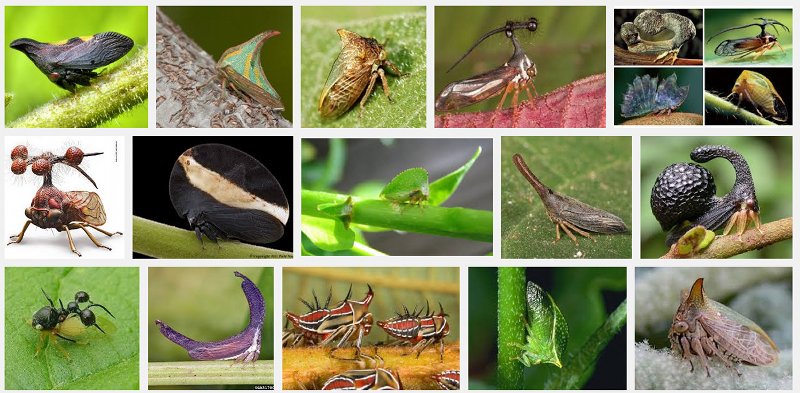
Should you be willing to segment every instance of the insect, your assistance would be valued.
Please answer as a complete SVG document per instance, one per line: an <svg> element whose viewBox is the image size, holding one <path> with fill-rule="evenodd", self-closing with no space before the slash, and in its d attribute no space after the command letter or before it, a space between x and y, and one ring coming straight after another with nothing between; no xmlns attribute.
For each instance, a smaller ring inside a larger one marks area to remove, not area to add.
<svg viewBox="0 0 800 393"><path fill-rule="evenodd" d="M724 40L717 45L714 52L717 56L734 56L738 59L743 58L750 54L754 54L753 59L755 61L767 51L771 49L776 45L785 53L776 36L766 32L766 26L772 26L777 35L779 31L776 26L781 26L789 33L789 28L777 20L765 18L753 18L756 20L760 20L761 22L732 27L723 30L711 36L707 41L709 44L713 38L730 31L756 26L760 27L761 31L757 36L753 37Z"/></svg>
<svg viewBox="0 0 800 393"><path fill-rule="evenodd" d="M569 338L569 330L565 319L558 306L548 292L533 282L529 281L526 288L527 314L527 320L521 316L522 321L526 329L526 344L516 344L522 351L521 355L516 359L526 367L530 367L544 363L549 363L561 368L562 362Z"/></svg>
<svg viewBox="0 0 800 393"><path fill-rule="evenodd" d="M284 106L278 93L269 82L264 73L261 63L261 50L267 39L279 35L279 31L272 30L264 32L241 44L226 50L216 65L216 69L222 78L223 89L228 82L233 90L242 93L246 96L273 110L284 110Z"/></svg>
<svg viewBox="0 0 800 393"><path fill-rule="evenodd" d="M610 234L627 232L628 228L620 218L608 212L591 206L571 197L557 193L542 183L532 172L519 154L514 154L513 161L519 171L539 195L542 201L549 218L556 226L556 241L560 240L560 230L564 230L577 246L578 242L572 231L595 241L588 232Z"/></svg>
<svg viewBox="0 0 800 393"><path fill-rule="evenodd" d="M448 370L432 375L431 377L439 386L443 390L460 390L460 370Z"/></svg>
<svg viewBox="0 0 800 393"><path fill-rule="evenodd" d="M451 331L441 304L440 302L440 313L436 314L430 312L426 303L426 311L423 315L422 309L411 312L404 306L404 313L399 313L394 317L390 319L376 322L378 325L385 330L387 334L403 342L406 342L413 346L411 352L415 352L418 359L420 355L428 346L437 342L440 344L440 359L443 360L444 348L444 339Z"/></svg>
<svg viewBox="0 0 800 393"><path fill-rule="evenodd" d="M364 364L361 369L349 370L328 379L320 390L402 390L403 386L398 371L385 368L383 359L377 355L377 349L374 357L362 353L358 354L358 358L361 359L360 363L370 362L372 367L368 368Z"/></svg>
<svg viewBox="0 0 800 393"><path fill-rule="evenodd" d="M281 238L290 213L288 201L279 182L263 164L245 152L224 144L201 144L188 149L179 156L172 169L169 184L170 199L178 215L186 219L202 244L202 234L216 243L218 238L239 240L250 243L263 244L274 242Z"/></svg>
<svg viewBox="0 0 800 393"><path fill-rule="evenodd" d="M427 201L429 197L429 179L427 170L423 168L411 168L401 172L392 179L384 188L380 193L380 197L386 200L399 203L420 204Z"/></svg>
<svg viewBox="0 0 800 393"><path fill-rule="evenodd" d="M187 350L190 357L196 360L232 360L244 362L255 362L260 354L261 342L261 335L265 318L265 305L263 296L257 286L247 277L236 270L233 275L242 279L241 287L249 306L250 318L248 326L239 333L223 340L212 342L205 342L197 341L187 337L176 331L168 325L160 320L155 321L162 335Z"/></svg>
<svg viewBox="0 0 800 393"><path fill-rule="evenodd" d="M652 212L664 231L669 230L666 240L666 245L671 246L687 231L698 224L712 231L725 225L723 236L728 234L735 224L740 240L749 220L753 221L757 230L761 233L758 201L755 192L755 187L748 163L742 155L728 146L718 145L706 145L695 148L690 154L690 158L696 162L703 163L719 157L726 159L732 164L736 177L731 191L721 198L716 196L716 187L713 176L708 170L699 165L691 163L679 163L670 165L659 174L652 189L650 203Z"/></svg>
<svg viewBox="0 0 800 393"><path fill-rule="evenodd" d="M368 284L368 291L364 299L360 301L350 299L352 286L344 299L333 308L329 310L330 294L324 305L320 305L315 293L312 292L314 297L314 305L302 299L300 301L309 308L309 312L304 314L286 313L287 320L311 342L315 342L319 346L334 345L334 350L342 347L352 340L358 354L360 354L361 342L362 338L370 332L373 322L373 316L368 310L374 295L372 288Z"/></svg>
<svg viewBox="0 0 800 393"><path fill-rule="evenodd" d="M731 99L734 95L738 97L737 108L744 99L752 104L759 116L765 117L764 114L776 121L780 122L784 122L788 120L788 114L787 107L782 98L775 89L771 81L765 76L755 71L743 70L734 85L731 92L725 99Z"/></svg>
<svg viewBox="0 0 800 393"><path fill-rule="evenodd" d="M69 359L69 353L57 343L56 337L75 343L85 343L81 340L84 336L88 327L94 327L104 334L107 333L97 323L97 318L90 307L100 307L114 319L113 315L104 305L90 302L88 293L81 291L76 292L73 301L69 302L65 309L63 302L59 299L60 308L56 308L52 299L41 289L42 293L50 305L45 306L36 311L29 322L32 327L41 333L34 356L38 356L43 346L45 339L49 337L49 342L63 354L65 358ZM82 309L79 304L90 303L86 308ZM107 329L114 326L109 322Z"/></svg>
<svg viewBox="0 0 800 393"><path fill-rule="evenodd" d="M524 89L529 100L533 99L530 88L536 93L535 87L532 82L537 74L536 66L525 53L514 34L514 30L526 29L532 32L537 30L539 21L535 18L531 18L525 22L507 22L505 26L486 33L449 69L452 69L459 63L476 47L484 40L490 36L502 32L512 41L514 52L507 62L499 67L476 76L448 84L438 95L435 104L435 110L440 111L454 111L504 93L496 109L501 109L508 93L513 90L512 105L517 106L519 92Z"/></svg>
<svg viewBox="0 0 800 393"><path fill-rule="evenodd" d="M385 69L398 76L406 75L388 59L388 55L383 45L373 38L366 38L345 29L338 29L337 32L341 39L342 48L330 71L319 99L318 110L321 116L325 118L335 118L340 116L352 107L358 98L361 96L359 116L363 115L364 105L374 89L376 79L380 77L385 95L391 102L391 95L385 74Z"/></svg>
<svg viewBox="0 0 800 393"><path fill-rule="evenodd" d="M689 85L681 87L677 85L677 77L674 73L660 82L658 77L650 77L650 75L636 76L632 84L629 84L626 92L623 96L623 101L621 105L621 116L626 118L643 116L650 114L668 114L678 109L688 96L689 89Z"/></svg>
<svg viewBox="0 0 800 393"><path fill-rule="evenodd" d="M68 148L63 156L57 156L48 151L36 156L29 156L27 146L19 145L12 150L11 155L12 160L11 169L14 174L20 175L24 174L29 166L34 174L43 177L43 184L37 191L29 207L25 208L25 214L28 219L19 234L10 237L9 245L13 243L21 243L28 227L31 223L38 227L45 229L53 228L60 232L66 232L71 251L81 257L75 246L70 231L76 229L82 229L92 242L98 247L111 250L111 248L102 244L88 231L87 227L95 230L108 236L121 235L121 232L110 232L98 227L106 223L106 216L101 199L97 193L86 191L62 191L53 185L52 169L57 164L62 164L73 168L83 175L97 188L95 181L79 166L85 157L95 156L103 153L84 153L80 148L73 146Z"/></svg>
<svg viewBox="0 0 800 393"><path fill-rule="evenodd" d="M110 64L126 55L133 48L133 40L127 36L114 32L105 32L90 36L82 37L76 37L56 43L45 43L27 38L16 39L10 44L11 48L21 51L54 83L60 87L71 92L75 92L78 85L89 86L92 78L99 76L94 69Z"/></svg>
<svg viewBox="0 0 800 393"><path fill-rule="evenodd" d="M698 358L705 369L708 377L710 377L708 358L718 357L729 368L733 368L737 374L742 375L735 367L736 363L760 366L772 365L778 361L778 350L776 345L760 327L752 321L726 306L708 298L704 291L703 285L704 279L699 277L694 283L690 291L684 290L681 295L681 303L675 315L668 335L672 350L679 354L690 363L692 372L694 368L693 358Z"/></svg>
<svg viewBox="0 0 800 393"><path fill-rule="evenodd" d="M663 14L654 10L645 10L635 17L634 22L624 22L620 28L620 35L630 52L657 55L653 63L659 62L663 64L669 63L673 65L678 58L678 52L685 43L692 40L696 35L696 27L690 19L681 15L667 12ZM665 35L670 37L663 39Z"/></svg>

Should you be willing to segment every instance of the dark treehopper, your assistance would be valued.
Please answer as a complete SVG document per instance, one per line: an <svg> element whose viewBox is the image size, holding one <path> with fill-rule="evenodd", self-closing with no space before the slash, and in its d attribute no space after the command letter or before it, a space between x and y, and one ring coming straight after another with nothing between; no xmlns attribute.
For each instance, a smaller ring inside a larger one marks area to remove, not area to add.
<svg viewBox="0 0 800 393"><path fill-rule="evenodd" d="M113 315L105 306L89 301L89 294L83 291L78 291L75 295L73 301L69 302L66 309L59 298L59 308L55 307L53 300L41 288L42 293L50 305L44 306L34 313L29 323L33 328L41 332L34 356L38 356L43 346L45 339L49 338L49 342L63 354L65 358L69 359L69 353L57 344L56 337L75 343L84 343L80 339L84 337L87 328L93 326L106 335L106 331L97 324L97 319L90 307L100 307L114 319ZM79 304L90 303L86 308L82 309ZM109 324L106 329L114 326Z"/></svg>
<svg viewBox="0 0 800 393"><path fill-rule="evenodd" d="M738 60L750 54L754 54L753 60L755 61L767 51L771 49L776 45L785 53L776 36L780 33L776 26L780 26L789 32L789 28L777 20L765 18L753 18L761 22L727 28L711 36L707 41L708 44L713 38L730 31L756 26L760 27L761 31L757 36L753 37L724 40L717 45L714 52L718 56L735 56ZM775 31L776 35L772 35L766 31L767 26L772 26Z"/></svg>
<svg viewBox="0 0 800 393"><path fill-rule="evenodd" d="M562 228L577 246L578 240L570 231L574 231L581 235L596 241L590 236L589 232L609 234L628 232L628 228L620 218L608 212L591 206L571 197L557 193L542 183L532 172L519 154L514 154L513 160L517 168L538 194L542 201L549 218L556 226L556 241L560 240L560 232Z"/></svg>
<svg viewBox="0 0 800 393"><path fill-rule="evenodd" d="M385 69L398 76L405 75L388 59L388 55L383 46L375 38L366 38L344 29L338 29L337 32L341 39L342 48L336 60L332 66L320 96L318 107L318 111L323 118L335 118L340 116L352 107L358 98L361 97L359 117L363 114L364 106L374 88L376 80L379 76L386 96L391 102L391 95L385 74Z"/></svg>
<svg viewBox="0 0 800 393"><path fill-rule="evenodd" d="M230 83L231 88L238 93L243 94L245 98L252 99L270 109L278 111L284 110L284 106L279 95L269 82L264 73L260 57L262 48L267 39L279 35L279 31L271 30L259 34L246 42L231 48L225 51L216 65L217 70L222 80L223 88Z"/></svg>
<svg viewBox="0 0 800 393"><path fill-rule="evenodd" d="M443 390L460 390L460 370L446 370L439 373L432 375L431 377L439 386Z"/></svg>
<svg viewBox="0 0 800 393"><path fill-rule="evenodd" d="M261 342L261 337L265 316L265 304L261 292L251 280L238 271L233 274L243 280L241 286L248 303L250 314L250 320L248 326L241 332L224 340L212 342L202 342L191 339L174 330L168 325L160 320L155 321L164 336L187 350L190 357L196 360L232 360L244 362L255 362L260 354Z"/></svg>
<svg viewBox="0 0 800 393"><path fill-rule="evenodd" d="M349 370L328 379L320 390L403 390L402 382L397 371L383 367L384 360L377 353L377 348L375 356L369 356L360 352L355 360L360 363L372 362L373 368L366 368Z"/></svg>
<svg viewBox="0 0 800 393"><path fill-rule="evenodd" d="M203 235L216 242L218 238L239 240L250 243L263 244L274 242L283 236L285 225L289 217L289 204L281 186L277 180L263 164L248 154L230 146L219 144L203 144L192 147L179 156L172 169L169 185L170 198L177 213L187 220L201 242Z"/></svg>
<svg viewBox="0 0 800 393"><path fill-rule="evenodd" d="M64 156L57 156L48 151L37 156L29 157L27 147L23 145L18 145L11 152L11 169L14 174L23 175L29 165L34 174L43 177L43 184L36 193L29 207L25 208L25 214L28 219L19 234L10 237L9 245L13 243L21 243L28 227L31 223L38 227L45 229L55 229L60 232L66 232L70 248L74 254L81 256L74 244L70 230L82 229L93 243L99 248L112 249L100 243L86 228L92 228L110 237L121 232L109 232L100 228L106 221L106 216L100 196L94 192L84 191L61 191L53 185L52 174L52 168L57 164L63 164L73 168L83 175L97 188L95 181L79 166L85 157L99 155L103 153L85 153L77 147L73 146L68 148Z"/></svg>
<svg viewBox="0 0 800 393"><path fill-rule="evenodd" d="M510 39L514 47L514 52L507 62L499 67L476 76L448 84L437 97L435 107L436 111L454 111L504 93L496 109L501 109L508 93L513 90L512 104L516 109L519 91L525 89L529 100L533 99L530 88L536 93L532 80L537 75L536 66L524 52L514 34L514 30L523 29L534 31L538 28L538 20L534 17L525 22L507 22L506 26L489 31L476 41L473 45L450 69L454 68L459 63L476 47L487 38L502 31Z"/></svg>
<svg viewBox="0 0 800 393"><path fill-rule="evenodd" d="M300 300L310 309L306 314L297 314L290 312L286 312L286 317L296 331L295 334L302 334L309 343L316 343L319 347L333 345L335 349L341 348L351 342L356 347L356 351L360 354L362 336L368 335L371 329L373 321L373 315L367 310L374 296L372 288L368 284L368 291L364 299L360 301L350 299L352 286L342 301L332 309L328 309L330 294L324 305L320 305L314 293L314 305L304 300Z"/></svg>
<svg viewBox="0 0 800 393"><path fill-rule="evenodd" d="M106 32L89 36L72 38L65 41L54 43L45 43L27 38L16 39L9 46L26 54L39 70L58 86L74 93L78 85L89 86L92 78L99 76L93 70L110 64L126 55L133 48L133 40L127 36L114 32Z"/></svg>
<svg viewBox="0 0 800 393"><path fill-rule="evenodd" d="M446 318L447 314L446 315L440 302L440 312L437 314L430 312L428 304L426 302L426 310L423 315L422 310L409 312L408 308L403 305L404 313L399 313L394 317L390 319L376 322L378 325L385 330L387 334L403 342L413 346L411 352L415 352L418 359L420 355L429 345L439 343L440 360L443 360L444 348L444 338L450 333L450 328Z"/></svg>

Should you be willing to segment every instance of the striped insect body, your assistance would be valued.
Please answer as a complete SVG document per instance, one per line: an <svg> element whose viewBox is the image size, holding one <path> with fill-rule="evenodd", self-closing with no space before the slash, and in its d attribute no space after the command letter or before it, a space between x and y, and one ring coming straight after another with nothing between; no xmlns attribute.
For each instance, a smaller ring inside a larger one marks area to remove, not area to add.
<svg viewBox="0 0 800 393"><path fill-rule="evenodd" d="M359 353L356 359L349 359L356 361L362 368L349 370L329 378L323 385L322 390L402 390L403 386L399 374L396 370L385 368L383 359L378 355L376 350L375 356L371 356L361 353ZM368 369L366 363L370 363Z"/></svg>
<svg viewBox="0 0 800 393"><path fill-rule="evenodd" d="M302 340L310 344L320 346L333 346L337 349L349 345L355 346L358 354L360 351L362 338L370 333L373 322L373 317L369 310L369 306L374 296L372 288L368 284L368 291L363 300L350 299L352 287L344 299L334 307L329 309L330 294L324 305L320 305L314 293L314 305L302 299L300 300L309 308L309 312L302 314L286 312L287 319L292 326L292 334L305 336ZM290 336L292 342L302 342L295 336Z"/></svg>
<svg viewBox="0 0 800 393"><path fill-rule="evenodd" d="M438 385L442 390L460 390L460 370L446 370L439 373L432 375L431 377Z"/></svg>
<svg viewBox="0 0 800 393"><path fill-rule="evenodd" d="M261 50L265 42L270 38L279 35L279 31L271 30L259 34L246 42L231 48L225 51L216 65L216 69L222 78L223 88L229 83L233 89L258 102L271 110L280 111L284 110L284 106L279 95L266 77L261 64Z"/></svg>
<svg viewBox="0 0 800 393"><path fill-rule="evenodd" d="M710 378L709 359L715 357L721 360L726 367L734 369L738 375L742 375L734 366L739 363L756 366L767 366L775 364L778 360L778 348L765 332L757 324L731 309L707 297L703 287L703 278L697 278L690 291L682 292L682 301L676 313L668 335L672 349L690 363L692 372L696 366L694 360L698 360Z"/></svg>
<svg viewBox="0 0 800 393"><path fill-rule="evenodd" d="M648 75L640 76L636 76L631 84L629 84L621 105L621 116L626 118L643 116L650 114L668 114L678 109L683 103L688 95L689 89L689 85L683 86L678 86L677 81L677 77L674 73L659 83L659 78Z"/></svg>
<svg viewBox="0 0 800 393"><path fill-rule="evenodd" d="M403 305L404 313L399 313L394 317L390 319L377 322L378 326L385 330L390 336L403 342L413 346L411 352L416 352L416 357L419 358L420 354L429 346L438 342L439 346L440 359L443 360L444 348L444 339L450 332L450 327L447 320L447 315L443 310L440 302L440 313L431 312L427 303L425 314L422 313L422 309L409 312L408 308Z"/></svg>

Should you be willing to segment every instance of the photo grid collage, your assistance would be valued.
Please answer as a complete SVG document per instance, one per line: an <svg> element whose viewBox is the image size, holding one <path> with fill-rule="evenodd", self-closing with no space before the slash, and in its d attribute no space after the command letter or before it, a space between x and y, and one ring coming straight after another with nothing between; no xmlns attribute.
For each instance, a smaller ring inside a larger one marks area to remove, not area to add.
<svg viewBox="0 0 800 393"><path fill-rule="evenodd" d="M0 251L2 289L2 390L617 390L799 390L793 376L793 192L795 161L793 20L800 12L794 1L776 0L769 4L708 0L701 4L615 1L517 2L513 4L439 0L409 2L296 0L223 2L139 0L101 3L2 1L4 74L2 228L8 242Z"/></svg>

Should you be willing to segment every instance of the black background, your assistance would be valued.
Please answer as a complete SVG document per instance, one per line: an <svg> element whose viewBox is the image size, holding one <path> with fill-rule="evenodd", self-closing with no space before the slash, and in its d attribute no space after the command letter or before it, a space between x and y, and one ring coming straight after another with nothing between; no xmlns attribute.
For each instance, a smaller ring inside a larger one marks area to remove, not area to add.
<svg viewBox="0 0 800 393"><path fill-rule="evenodd" d="M792 68L740 68L717 67L719 68L705 68L705 91L723 98L729 94L739 76L744 69L757 72L763 75L772 82L775 89L784 101L788 112L787 122L775 122L781 125L791 125L793 121L792 100ZM705 123L711 125L740 125L745 124L737 117L724 116L712 111L705 110ZM747 99L743 99L740 107L757 114L754 107ZM738 95L731 97L730 101L736 104L738 100Z"/></svg>
<svg viewBox="0 0 800 393"><path fill-rule="evenodd" d="M179 156L186 150L196 145L207 143L219 143L229 145L245 152L264 164L279 182L289 202L291 213L282 238L276 242L266 245L271 248L288 251L292 251L293 241L293 215L295 211L293 204L292 159L293 146L291 136L261 136L257 137L245 136L222 137L216 136L202 137L168 136L135 136L133 140L133 214L137 216L185 229L190 229L187 221L179 216L173 208L169 195L169 180L173 165ZM147 258L140 254L134 253L134 258ZM202 247L198 241L197 247Z"/></svg>

